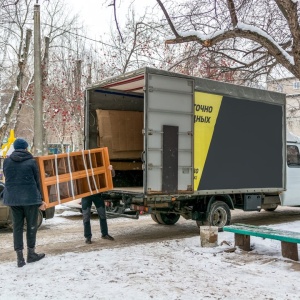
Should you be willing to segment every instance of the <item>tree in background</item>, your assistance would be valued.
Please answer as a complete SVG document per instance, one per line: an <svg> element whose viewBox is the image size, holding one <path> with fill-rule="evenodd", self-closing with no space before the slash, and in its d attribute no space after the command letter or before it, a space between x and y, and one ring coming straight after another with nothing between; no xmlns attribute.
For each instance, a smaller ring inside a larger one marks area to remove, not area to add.
<svg viewBox="0 0 300 300"><path fill-rule="evenodd" d="M0 29L2 34L0 38L1 52L0 56L1 66L1 71L2 87L5 91L10 92L10 98L4 96L4 101L1 103L2 113L1 117L2 121L0 129L0 138L1 142L5 135L10 129L14 129L17 119L16 110L19 110L23 103L18 100L26 88L29 80L28 72L28 67L30 56L30 51L32 32L31 28L27 28L27 23L29 19L30 11L29 6L25 3L17 1L3 0L1 3L1 18ZM2 111L6 104L5 113Z"/></svg>
<svg viewBox="0 0 300 300"><path fill-rule="evenodd" d="M240 71L244 82L260 80L261 76L271 75L278 71L277 66L281 66L300 80L300 52L299 48L300 42L299 12L300 8L298 1L286 0L258 0L248 1L240 0L212 1L208 0L194 1L189 0L177 2L156 0L165 17L163 24L168 32L174 36L166 39L166 44L180 44L189 43L197 46L199 50L212 54L216 57L215 62L230 61L226 67L219 65L220 70Z"/></svg>
<svg viewBox="0 0 300 300"><path fill-rule="evenodd" d="M100 38L107 41L101 45L98 50L102 55L102 61L103 65L99 68L102 72L104 74L111 76L125 73L129 71L138 69L145 66L154 66L159 65L162 60L161 56L162 46L161 48L162 41L158 37L156 28L158 25L154 23L151 17L152 15L146 11L137 16L134 7L129 6L125 17L122 24L117 24L117 28L113 25L111 26L109 35Z"/></svg>
<svg viewBox="0 0 300 300"><path fill-rule="evenodd" d="M108 77L114 76L146 66L197 76L232 82L235 78L236 73L230 72L231 62L225 58L212 52L207 52L196 43L168 44L164 43L168 33L161 24L161 17L156 10L148 9L143 13L136 14L133 7L129 7L126 16L117 28L112 28L110 34L104 34L95 40L88 38L84 28L80 23L76 15L72 15L65 6L63 0L41 2L43 96L44 110L45 143L71 144L73 149L83 149L84 100L83 92L87 84L91 84ZM6 49L9 65L6 60L7 73L4 72L6 85L12 89L5 94L12 94L10 105L5 107L6 126L0 126L0 140L12 128L16 128L16 136L22 137L33 140L33 58L31 37L33 24L32 20L34 0L26 1L11 1L9 8L15 13L8 14L4 26L7 34L0 36L0 44ZM14 18L21 20L20 25L15 24ZM7 39L11 34L14 38ZM0 53L0 62L3 58ZM17 80L21 76L22 80ZM11 110L11 114L6 113Z"/></svg>
<svg viewBox="0 0 300 300"><path fill-rule="evenodd" d="M210 53L197 48L194 43L187 43L182 45L166 45L165 58L161 64L160 68L170 71L177 72L187 75L194 76L216 80L227 82L237 82L239 71L231 71L229 67L231 63L230 61L217 56L213 53Z"/></svg>
<svg viewBox="0 0 300 300"><path fill-rule="evenodd" d="M108 64L110 70L117 70L121 74L129 70L133 70L144 66L148 66L189 75L198 76L219 80L234 82L233 71L228 68L232 63L226 58L219 56L212 52L208 52L204 49L199 47L196 43L189 43L172 45L164 43L170 33L164 29L165 26L161 24L161 16L156 8L147 7L144 15L137 18L132 7L134 0L128 7L128 12L126 21L124 27L119 16L119 5L123 2L120 0L106 0L107 5L113 7L115 22L115 26L112 32L110 40L113 45L112 49L104 46L106 56L112 60L112 64ZM236 75L239 72L235 71Z"/></svg>
<svg viewBox="0 0 300 300"><path fill-rule="evenodd" d="M76 16L70 16L66 13L66 9L62 0L50 1L46 1L43 6L42 27L42 35L44 36L42 65L43 71L43 84L44 118L47 136L50 139L54 137L63 142L63 137L70 136L70 132L74 131L73 124L81 124L80 130L75 129L75 131L81 131L83 127L83 122L78 122L78 119L71 124L70 119L67 120L65 112L72 113L77 116L79 110L81 116L82 109L78 110L78 101L81 109L83 101L81 86L75 92L74 68L74 64L68 62L79 55L79 45L71 34L71 30L75 31L79 28ZM0 72L3 78L4 76L7 86L16 84L16 88L11 88L11 93L8 89L6 94L12 93L13 95L5 110L5 120L0 127L0 139L2 140L5 135L11 129L15 129L16 135L32 140L33 136L33 54L30 49L33 49L31 40L32 30L27 27L32 27L32 21L34 1L21 2L15 1L6 6L2 4L1 9L6 11L7 18L3 25L3 30L11 37L5 41L0 36L0 43L6 51L6 60L3 59L2 69L17 70L13 72L9 73ZM76 94L76 101L70 105L70 99L73 99ZM55 121L55 126L51 124L49 120ZM13 24L6 28L6 24ZM58 112L54 107L59 107ZM53 110L48 108L53 106ZM59 111L60 118L57 117ZM73 112L76 108L77 113ZM75 139L78 141L79 137Z"/></svg>

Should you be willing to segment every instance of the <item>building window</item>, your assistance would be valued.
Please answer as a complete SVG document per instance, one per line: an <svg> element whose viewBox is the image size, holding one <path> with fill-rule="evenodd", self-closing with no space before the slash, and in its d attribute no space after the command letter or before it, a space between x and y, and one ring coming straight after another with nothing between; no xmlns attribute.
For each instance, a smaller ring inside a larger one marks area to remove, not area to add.
<svg viewBox="0 0 300 300"><path fill-rule="evenodd" d="M295 81L293 84L293 88L296 89L300 89L300 81Z"/></svg>

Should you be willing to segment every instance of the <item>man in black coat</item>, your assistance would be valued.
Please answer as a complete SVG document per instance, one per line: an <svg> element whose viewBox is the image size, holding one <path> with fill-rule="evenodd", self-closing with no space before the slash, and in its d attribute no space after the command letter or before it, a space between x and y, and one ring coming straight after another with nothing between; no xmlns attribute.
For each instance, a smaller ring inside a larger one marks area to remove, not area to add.
<svg viewBox="0 0 300 300"><path fill-rule="evenodd" d="M106 214L106 210L103 193L99 193L97 194L92 195L85 197L83 197L81 201L83 218L84 231L85 243L90 244L93 242L91 240L92 236L90 219L91 213L91 207L94 202L94 204L98 213L99 220L100 224L100 228L102 236L102 239L112 240L113 242L114 238L108 234L108 228ZM111 170L112 176L113 177L115 176L115 172L112 166L107 167Z"/></svg>
<svg viewBox="0 0 300 300"><path fill-rule="evenodd" d="M26 264L23 255L24 244L23 243L23 233L24 221L26 218L27 228L27 235L26 233L28 251L27 254L27 263L31 263L39 260L45 257L44 253L39 254L35 253L35 249L37 229L37 223L39 208L43 203L41 193L39 174L39 172L37 164L31 153L27 151L28 143L22 139L16 139L13 145L15 149L9 157L4 160L3 165L3 171L5 178L5 187L3 193L4 204L10 207L13 218L13 233L14 249L17 254L17 263L18 267L22 267Z"/></svg>

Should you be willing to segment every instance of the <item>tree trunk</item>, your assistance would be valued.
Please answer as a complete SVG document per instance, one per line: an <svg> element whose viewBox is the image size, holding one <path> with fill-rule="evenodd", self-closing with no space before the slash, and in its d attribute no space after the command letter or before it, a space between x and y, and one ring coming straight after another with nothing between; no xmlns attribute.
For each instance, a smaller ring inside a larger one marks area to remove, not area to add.
<svg viewBox="0 0 300 300"><path fill-rule="evenodd" d="M31 37L32 37L32 31L31 29L27 29L26 34L24 50L22 54L19 58L19 62L18 66L19 68L19 72L16 79L16 88L14 92L5 114L3 125L0 129L0 141L2 141L10 129L14 129L12 128L8 128L12 118L19 96L22 94L24 81L24 74L27 63ZM22 103L19 103L19 108L18 106L16 119L14 122L14 126L13 126L15 129L16 122Z"/></svg>
<svg viewBox="0 0 300 300"><path fill-rule="evenodd" d="M81 102L82 102L81 89L81 84L82 70L81 66L82 62L81 60L77 60L76 63L75 74L75 94L77 107L80 106L80 108L82 107ZM78 141L77 141L79 150L83 150L84 149L83 140L84 140L83 131L83 120L81 108L76 115L76 110L74 115L76 121L79 125L79 129L77 133L77 137Z"/></svg>

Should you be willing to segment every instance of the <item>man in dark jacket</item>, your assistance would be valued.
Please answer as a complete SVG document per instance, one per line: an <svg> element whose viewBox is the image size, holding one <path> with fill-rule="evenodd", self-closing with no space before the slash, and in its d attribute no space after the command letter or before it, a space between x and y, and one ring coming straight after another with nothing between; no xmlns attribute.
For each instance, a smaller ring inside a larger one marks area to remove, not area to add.
<svg viewBox="0 0 300 300"><path fill-rule="evenodd" d="M28 144L24 139L16 139L13 145L15 149L9 157L4 160L3 165L3 171L5 178L5 187L3 193L4 204L10 207L13 218L13 233L14 249L17 254L17 263L18 267L22 267L26 264L23 255L24 244L23 243L23 233L24 221L26 218L27 228L27 245L28 249L27 256L27 263L31 263L39 260L45 257L44 253L39 254L35 253L35 249L37 229L37 223L39 208L43 204L41 193L39 174L39 172L37 164L31 153L27 152Z"/></svg>
<svg viewBox="0 0 300 300"><path fill-rule="evenodd" d="M84 231L85 243L90 244L92 243L91 238L92 238L91 225L90 223L91 209L93 202L95 206L98 214L100 224L100 228L102 236L102 239L112 240L113 242L114 238L108 234L108 228L106 216L106 210L105 206L104 197L102 193L98 193L98 194L91 195L86 197L83 197L81 201L83 218ZM111 169L112 177L114 177L115 176L115 172L111 165L109 167L110 171Z"/></svg>

